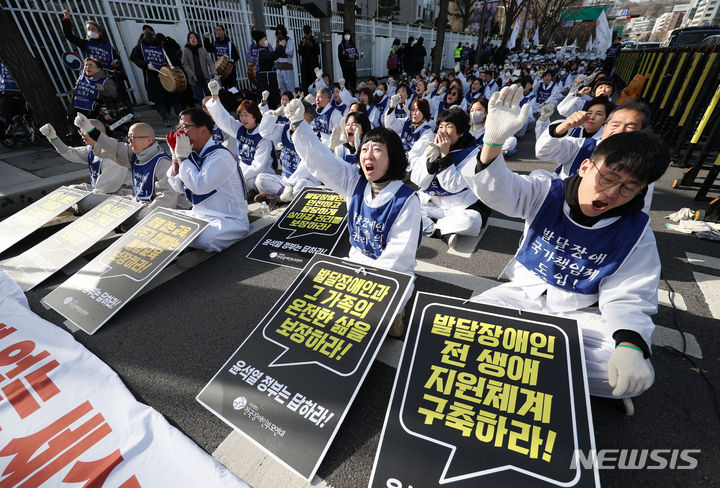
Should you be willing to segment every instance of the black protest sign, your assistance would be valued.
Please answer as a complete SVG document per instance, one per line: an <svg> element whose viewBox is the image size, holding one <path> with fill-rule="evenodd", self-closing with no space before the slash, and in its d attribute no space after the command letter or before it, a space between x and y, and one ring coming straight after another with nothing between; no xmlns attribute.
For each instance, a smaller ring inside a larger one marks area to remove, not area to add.
<svg viewBox="0 0 720 488"><path fill-rule="evenodd" d="M283 214L249 253L248 258L280 265L302 269L315 254L330 254L335 248L344 231L347 212L344 198L331 191L318 188L305 188L296 196Z"/></svg>
<svg viewBox="0 0 720 488"><path fill-rule="evenodd" d="M597 470L585 469L573 459L579 451L587 457L595 449L583 353L577 322L568 319L479 304L428 293L417 293L407 337L370 483L370 488L448 486L462 488L481 486L496 487L539 487L543 486L588 487L600 486Z"/></svg>
<svg viewBox="0 0 720 488"><path fill-rule="evenodd" d="M48 222L76 203L83 199L90 192L66 187L60 187L36 202L0 222L0 252L4 251Z"/></svg>
<svg viewBox="0 0 720 488"><path fill-rule="evenodd" d="M21 287L25 291L30 290L79 256L106 235L136 212L143 204L118 196L113 196L103 202L81 217L30 249L5 263L4 268L8 273Z"/></svg>
<svg viewBox="0 0 720 488"><path fill-rule="evenodd" d="M197 397L198 401L220 418L259 445L287 467L307 480L312 479L370 367L379 349L411 283L411 275L373 268L363 268L352 262L329 256L315 255L308 264L259 324Z"/></svg>
<svg viewBox="0 0 720 488"><path fill-rule="evenodd" d="M163 208L156 208L124 235L74 275L41 300L88 334L92 334L125 305L187 246L192 242L207 225L205 221Z"/></svg>

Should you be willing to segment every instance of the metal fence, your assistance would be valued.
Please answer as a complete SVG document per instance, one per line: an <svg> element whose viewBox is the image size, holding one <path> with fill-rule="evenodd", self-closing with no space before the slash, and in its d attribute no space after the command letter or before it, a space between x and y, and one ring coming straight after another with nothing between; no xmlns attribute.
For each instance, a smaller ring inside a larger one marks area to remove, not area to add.
<svg viewBox="0 0 720 488"><path fill-rule="evenodd" d="M84 37L86 20L93 20L104 28L110 41L117 50L128 75L131 94L138 104L147 101L141 71L130 62L129 56L141 33L142 24L151 24L157 31L175 38L183 46L189 30L205 35L213 33L215 24L224 24L228 36L236 45L241 55L238 65L239 83L242 88L250 88L245 56L250 40L252 13L246 1L214 0L65 0L0 0L0 5L11 13L34 59L28 62L41 62L52 79L56 94L66 104L64 95L74 86L78 73L67 67L62 60L64 52L72 51L82 55L77 48L64 39L61 26L62 12L65 8L71 11L73 27L78 36ZM394 38L405 40L410 36L424 38L428 56L424 63L429 63L430 48L435 44L436 31L432 29L377 21L373 19L356 19L356 45L365 55L357 62L358 77L384 77L387 73L385 66L389 46ZM266 5L264 11L269 40L274 42L272 28L281 23L287 27L290 37L296 42L303 37L302 27L308 23L316 34L320 29L320 22L303 9L285 6L277 7ZM458 42L476 42L476 37L447 32L443 52L443 68L450 68L453 62L453 51ZM343 17L335 14L332 18L333 44L338 45L343 27ZM297 85L299 85L299 57L296 52L294 61ZM338 61L333 59L337 79L340 72Z"/></svg>

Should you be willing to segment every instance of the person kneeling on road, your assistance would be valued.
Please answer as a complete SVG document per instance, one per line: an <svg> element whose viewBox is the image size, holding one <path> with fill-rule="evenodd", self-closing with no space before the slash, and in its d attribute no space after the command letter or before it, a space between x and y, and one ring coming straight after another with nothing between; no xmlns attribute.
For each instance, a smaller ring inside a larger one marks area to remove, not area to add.
<svg viewBox="0 0 720 488"><path fill-rule="evenodd" d="M228 149L214 140L212 134L214 123L211 117L200 108L189 108L180 113L178 131L168 134L167 141L173 153L173 163L167 174L169 183L176 192L185 194L188 201L192 203L192 210L177 210L182 213L208 221L210 223L189 246L209 252L221 251L244 237L249 229L246 187L234 156Z"/></svg>
<svg viewBox="0 0 720 488"><path fill-rule="evenodd" d="M659 138L640 132L619 133L605 139L582 164L577 175L562 180L545 171L537 170L528 175L515 174L508 169L501 154L501 144L522 126L530 106L524 106L518 115L518 105L522 95L519 87L508 87L493 96L490 102L484 145L476 165L466 165L462 173L474 193L492 208L506 215L525 218L524 237L518 251L503 272L512 280L474 297L474 301L557 315L576 320L581 327L590 395L627 398L638 395L650 387L655 377L649 358L651 339L654 326L650 316L656 313L660 262L648 215L642 211L647 185L660 177L670 162L669 149ZM630 413L631 401L624 400Z"/></svg>
<svg viewBox="0 0 720 488"><path fill-rule="evenodd" d="M129 169L108 158L101 158L95 155L92 145L69 147L58 137L55 130L51 124L44 124L39 131L44 135L62 157L71 162L87 165L90 175L90 183L79 183L70 187L92 192L77 203L77 212L82 214L87 212L113 195L127 196L133 194L132 186ZM105 125L97 119L89 119L90 124L101 133L105 134ZM87 142L90 137L86 134L82 134L83 140Z"/></svg>

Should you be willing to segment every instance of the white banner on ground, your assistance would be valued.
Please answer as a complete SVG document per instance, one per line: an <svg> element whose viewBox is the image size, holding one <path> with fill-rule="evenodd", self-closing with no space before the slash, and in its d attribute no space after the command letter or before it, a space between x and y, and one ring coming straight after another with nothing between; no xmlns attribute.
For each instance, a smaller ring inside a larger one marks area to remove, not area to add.
<svg viewBox="0 0 720 488"><path fill-rule="evenodd" d="M19 288L0 267L0 426L0 486L50 486L57 487L100 486L117 488L168 487L249 487L226 469L170 424L155 410L136 401L115 372L64 331L33 313Z"/></svg>

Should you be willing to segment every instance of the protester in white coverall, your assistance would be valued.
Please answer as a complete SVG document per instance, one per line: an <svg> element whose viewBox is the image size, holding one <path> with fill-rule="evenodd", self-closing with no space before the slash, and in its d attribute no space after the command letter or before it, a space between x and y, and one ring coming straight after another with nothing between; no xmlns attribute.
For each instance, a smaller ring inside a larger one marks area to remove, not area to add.
<svg viewBox="0 0 720 488"><path fill-rule="evenodd" d="M641 211L648 183L658 180L670 162L668 147L656 137L639 132L620 133L603 141L592 155L584 161L577 176L562 180L543 170L537 170L528 175L515 174L506 167L501 152L501 144L525 122L529 105L518 112L521 88L506 88L491 98L484 145L476 165L466 165L463 173L470 187L486 204L506 215L525 218L525 232L519 250L503 272L512 280L474 297L474 301L495 304L571 318L577 321L581 329L590 394L608 397L628 397L638 395L651 386L655 375L649 360L651 337L654 327L651 317L656 312L660 263L655 241L647 215Z"/></svg>
<svg viewBox="0 0 720 488"><path fill-rule="evenodd" d="M231 152L213 139L212 134L214 123L211 117L200 108L190 108L181 112L178 126L179 132L168 135L168 143L173 151L173 165L168 171L169 181L175 191L184 195L192 205L192 209L179 212L207 221L208 225L189 246L209 252L221 251L239 240L246 235L249 229L247 198L244 182L236 161Z"/></svg>
<svg viewBox="0 0 720 488"><path fill-rule="evenodd" d="M263 118L257 104L251 100L244 100L237 109L239 120L237 120L225 110L218 98L220 87L217 81L213 80L207 84L213 98L205 104L205 106L219 128L227 134L236 139L238 159L245 183L250 195L254 197L258 192L255 182L257 175L263 173L274 174L277 163L273 146L271 141L263 138L260 134L259 126Z"/></svg>
<svg viewBox="0 0 720 488"><path fill-rule="evenodd" d="M255 198L255 202L267 202L272 205L278 201L289 202L304 188L310 186L320 186L320 181L311 175L305 163L297 153L292 142L292 126L284 115L284 107L282 106L275 110L266 112L260 125L260 133L262 137L271 140L274 145L279 148L279 157L281 169L281 175L264 173L258 175L256 183L259 193ZM305 119L309 124L314 117L315 111L312 105L307 102L303 101Z"/></svg>
<svg viewBox="0 0 720 488"><path fill-rule="evenodd" d="M419 201L414 191L402 183L408 162L398 135L389 129L377 128L371 130L363 136L359 159L360 169L339 159L322 144L303 117L303 106L299 100L292 100L286 109L286 113L292 124L298 126L292 138L298 153L306 162L312 174L337 193L347 199L348 209L348 229L352 246L348 258L358 264L389 269L413 275L416 262L416 253L421 237L421 214ZM390 331L391 335L400 336L403 330L402 314L398 314Z"/></svg>
<svg viewBox="0 0 720 488"><path fill-rule="evenodd" d="M132 183L130 179L130 172L128 168L117 163L109 158L99 158L94 154L92 146L69 147L59 138L51 124L46 124L39 129L61 156L68 161L86 165L90 175L90 182L73 185L70 187L92 192L77 203L78 212L81 214L85 213L101 203L108 198L114 195L128 196L133 194ZM105 134L105 125L97 119L89 119L91 124L102 133ZM84 133L82 137L88 137Z"/></svg>
<svg viewBox="0 0 720 488"><path fill-rule="evenodd" d="M109 158L130 169L133 188L133 195L126 198L132 198L142 203L144 207L123 223L122 227L128 229L141 220L157 207L161 207L173 209L180 208L187 208L186 204L180 201L179 196L168 183L167 172L171 165L171 156L166 153L155 140L155 133L152 127L145 123L137 123L131 126L128 132L128 144L109 137L97 130L83 114L78 114L75 119L75 124L87 135L84 139L87 144L93 146L94 154L100 158Z"/></svg>

